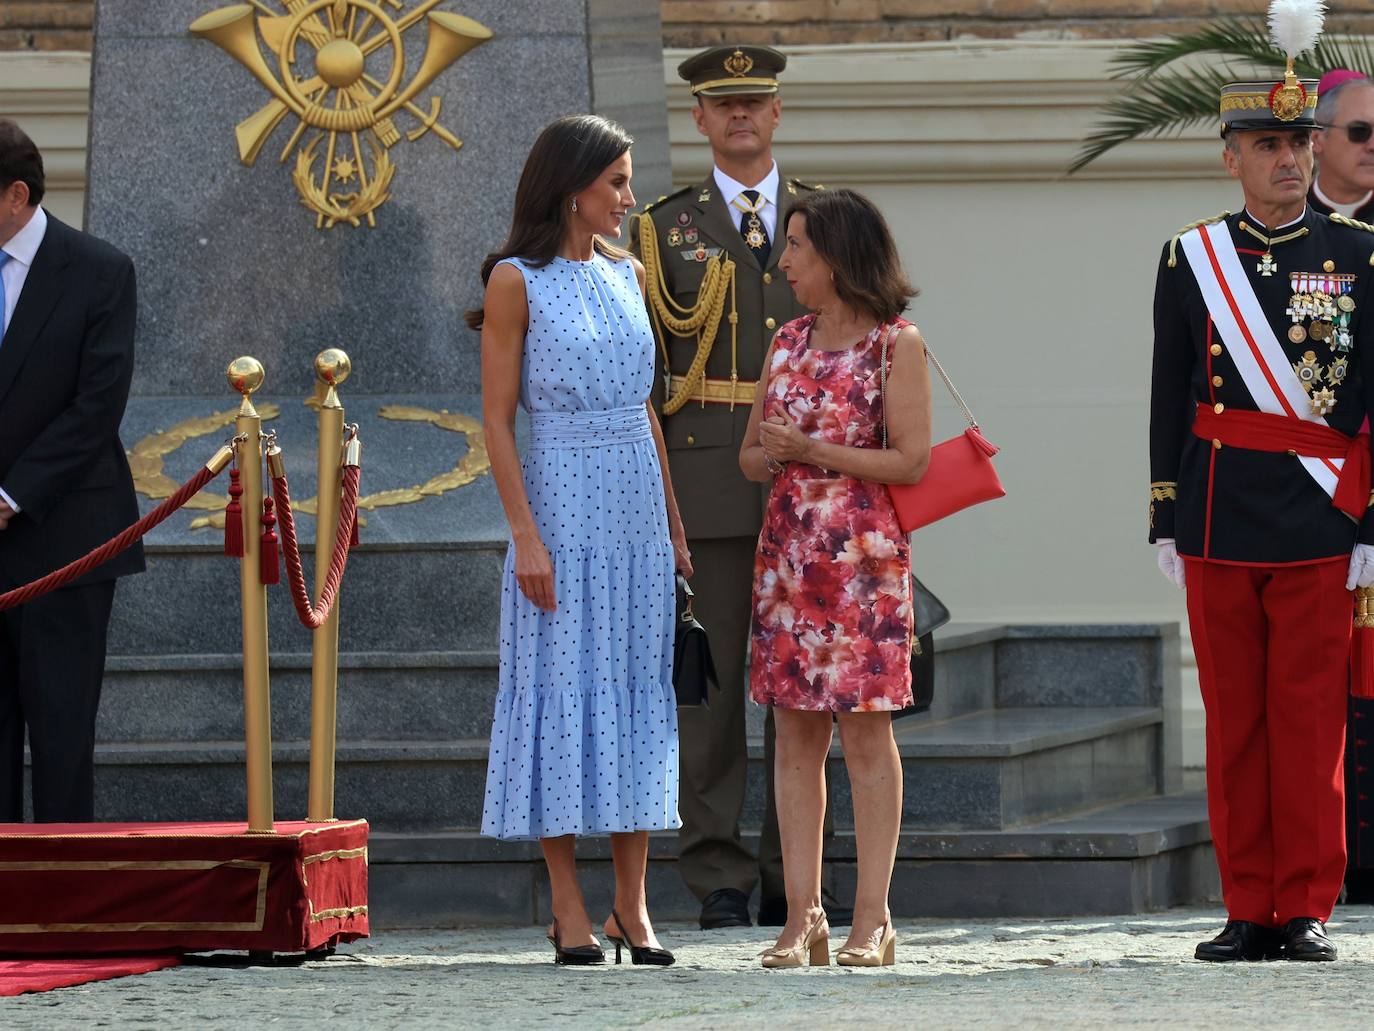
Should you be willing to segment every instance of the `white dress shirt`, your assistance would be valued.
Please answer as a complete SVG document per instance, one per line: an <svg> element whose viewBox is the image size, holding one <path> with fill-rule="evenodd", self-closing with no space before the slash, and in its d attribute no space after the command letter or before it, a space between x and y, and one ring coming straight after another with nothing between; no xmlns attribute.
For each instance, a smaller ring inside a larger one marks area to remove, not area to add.
<svg viewBox="0 0 1374 1031"><path fill-rule="evenodd" d="M715 166L713 171L714 179L737 228L741 226L745 213L734 202L746 189L756 189L764 203L758 214L766 229L770 243L776 239L777 217L777 200L779 184L779 173L775 162L766 177L757 185L750 187L737 181Z"/></svg>
<svg viewBox="0 0 1374 1031"><path fill-rule="evenodd" d="M39 205L24 227L0 247L5 252L11 256L0 270L0 277L3 277L5 299L2 324L0 328L0 349L3 349L3 335L8 329L26 279L45 234L48 220L43 208ZM16 512L20 511L20 506L0 486L0 499Z"/></svg>
<svg viewBox="0 0 1374 1031"><path fill-rule="evenodd" d="M0 248L11 256L0 272L4 282L5 302L0 337L7 331L27 276L46 231L47 216L40 205L35 210L28 223L4 244L0 244Z"/></svg>

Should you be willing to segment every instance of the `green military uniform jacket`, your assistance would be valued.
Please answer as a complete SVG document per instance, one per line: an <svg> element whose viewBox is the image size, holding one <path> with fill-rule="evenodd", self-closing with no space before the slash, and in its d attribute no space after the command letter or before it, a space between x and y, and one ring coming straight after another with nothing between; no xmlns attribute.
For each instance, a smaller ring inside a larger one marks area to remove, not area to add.
<svg viewBox="0 0 1374 1031"><path fill-rule="evenodd" d="M682 308L695 308L710 257L723 253L735 262L735 310L738 318L732 355L730 294L725 295L724 309L705 369L705 377L723 390L735 371L739 383L734 404L701 401L696 391L674 415L663 414L671 376L685 377L697 352L697 336L677 336L670 332L650 301L650 314L658 341L654 401L662 419L672 480L689 540L757 536L768 489L745 479L737 461L751 409L753 391L747 386L759 380L764 359L777 327L808 312L798 304L778 265L785 246L786 218L797 196L817 188L793 179L779 178L777 221L766 266L762 268L742 237L711 173L704 181L661 199L647 208L653 228L666 295ZM631 245L637 257L645 257L640 234L649 226L637 217L631 227Z"/></svg>

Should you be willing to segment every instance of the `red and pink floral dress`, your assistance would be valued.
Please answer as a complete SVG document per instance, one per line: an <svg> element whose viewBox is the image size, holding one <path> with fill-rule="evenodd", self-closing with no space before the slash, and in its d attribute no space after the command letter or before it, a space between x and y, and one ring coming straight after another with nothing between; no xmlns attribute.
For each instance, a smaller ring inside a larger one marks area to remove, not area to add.
<svg viewBox="0 0 1374 1031"><path fill-rule="evenodd" d="M796 710L839 711L896 710L911 704L910 650L911 646L910 558L908 541L899 526L886 486L793 461L774 479L758 544L754 577L750 687L755 702ZM809 348L810 314L780 328L767 375L764 417L781 407L811 437L843 446L881 448L883 413L879 369L882 335L901 320L879 326L857 345L837 352Z"/></svg>

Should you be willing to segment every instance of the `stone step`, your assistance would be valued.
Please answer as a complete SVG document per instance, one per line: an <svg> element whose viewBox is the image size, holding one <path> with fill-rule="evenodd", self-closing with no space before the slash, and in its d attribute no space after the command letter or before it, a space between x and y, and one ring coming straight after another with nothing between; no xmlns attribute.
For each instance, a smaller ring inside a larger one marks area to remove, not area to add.
<svg viewBox="0 0 1374 1031"><path fill-rule="evenodd" d="M463 652L347 652L340 654L337 733L340 740L448 740L485 737L489 732L497 688L497 655L490 651ZM242 672L239 655L110 656L97 724L97 741L115 743L234 740L243 734ZM277 652L271 660L272 731L277 740L310 738L310 654Z"/></svg>
<svg viewBox="0 0 1374 1031"><path fill-rule="evenodd" d="M1107 806L1069 818L1042 822L1009 831L916 831L903 827L889 902L895 917L1033 917L1134 913L1215 899L1219 892L1203 794L1180 793ZM374 831L369 849L371 914L376 927L439 927L549 920L547 882L537 842L499 842L466 830L409 834ZM648 888L652 913L659 920L695 920L699 906L676 873L677 835L670 832L651 834ZM613 887L608 838L588 838L578 842L579 874L590 913L602 913L609 904ZM842 902L852 902L855 879L853 832L839 832L833 842L825 869L827 886ZM744 833L746 848L757 850L758 832Z"/></svg>
<svg viewBox="0 0 1374 1031"><path fill-rule="evenodd" d="M1158 788L1159 710L1115 708L1092 710L998 710L900 730L905 785L904 822L911 829L940 828L999 829L1110 802L1153 794ZM488 745L485 737L439 741L395 740L341 740L338 749L336 812L367 817L378 829L399 830L479 826L484 793ZM106 743L97 746L97 810L105 820L232 819L244 814L243 745L235 740ZM282 739L274 743L274 779L278 811L283 817L304 813L309 743ZM852 806L839 748L831 751L832 799L837 827L852 826ZM752 742L750 781L743 818L745 823L761 822L763 809L762 741Z"/></svg>
<svg viewBox="0 0 1374 1031"><path fill-rule="evenodd" d="M404 633L375 651L347 649L340 653L340 738L448 740L486 735L496 691L498 654L492 649L429 651L406 648ZM241 663L237 653L131 654L116 652L109 657L98 730L100 741L119 742L234 739L242 727ZM1123 690L1117 673L1096 688L1083 677L1081 660L1055 672L1053 684L1036 656L1041 648L1057 655L1062 643L1043 635L1023 639L1025 629L952 624L937 635L936 698L930 713L898 724L901 729L990 709L999 701L1027 708L1054 696L1069 705L1094 705L1096 695L1123 700L1112 704L1148 704L1147 676L1138 674L1134 692ZM309 736L309 651L290 651L287 646L309 643L293 621L280 628L272 660L273 734L283 738ZM1139 651L1141 639L1095 640L1109 654ZM761 734L765 709L751 705L745 707L751 732ZM1010 671L1032 686L1012 688ZM1133 665L1129 655L1115 655L1124 667ZM278 605L276 615L281 621L290 618Z"/></svg>
<svg viewBox="0 0 1374 1031"><path fill-rule="evenodd" d="M340 598L340 641L342 650L357 652L481 651L497 647L500 581L506 545L461 542L442 545L364 545L350 554ZM110 656L233 654L241 648L241 621L237 561L223 557L219 546L149 548L147 572L120 580L109 632ZM310 651L312 635L298 622L285 582L269 589L269 641L274 652L299 653ZM310 562L306 563L307 583L313 585Z"/></svg>

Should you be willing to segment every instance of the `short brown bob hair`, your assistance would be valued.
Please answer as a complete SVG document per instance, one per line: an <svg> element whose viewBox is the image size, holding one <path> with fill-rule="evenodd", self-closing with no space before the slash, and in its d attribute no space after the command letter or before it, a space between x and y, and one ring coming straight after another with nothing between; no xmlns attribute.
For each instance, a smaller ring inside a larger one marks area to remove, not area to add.
<svg viewBox="0 0 1374 1031"><path fill-rule="evenodd" d="M867 313L882 324L901 315L918 292L911 284L902 268L897 246L884 217L873 202L858 192L846 189L816 191L798 198L788 213L788 224L798 214L806 216L806 236L833 274L835 289L841 301L858 312Z"/></svg>

